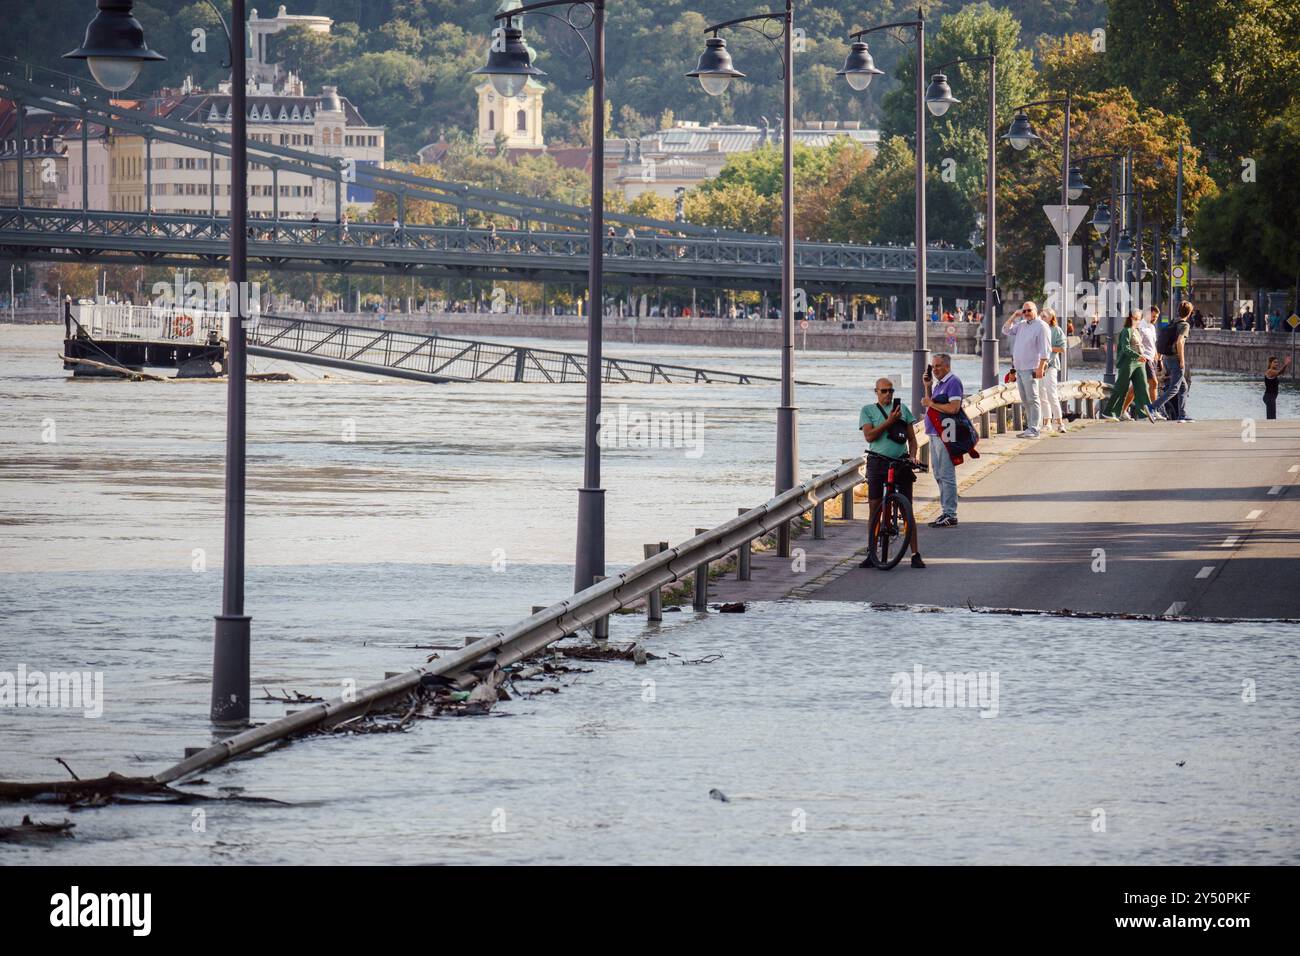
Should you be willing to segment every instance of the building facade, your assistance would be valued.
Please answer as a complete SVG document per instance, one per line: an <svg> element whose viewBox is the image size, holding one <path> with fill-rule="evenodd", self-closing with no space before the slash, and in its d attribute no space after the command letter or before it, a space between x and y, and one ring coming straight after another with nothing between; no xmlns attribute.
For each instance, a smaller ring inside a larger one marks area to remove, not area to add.
<svg viewBox="0 0 1300 956"><path fill-rule="evenodd" d="M679 187L690 189L718 175L731 155L781 143L781 127L713 124L702 126L697 122L683 121L666 130L655 131L638 138L606 139L605 157L606 181L611 189L619 189L629 200L647 192L671 198ZM862 129L857 121L806 121L794 130L794 143L814 147L825 147L837 139L847 139L874 151L879 145L879 131L871 129Z"/></svg>

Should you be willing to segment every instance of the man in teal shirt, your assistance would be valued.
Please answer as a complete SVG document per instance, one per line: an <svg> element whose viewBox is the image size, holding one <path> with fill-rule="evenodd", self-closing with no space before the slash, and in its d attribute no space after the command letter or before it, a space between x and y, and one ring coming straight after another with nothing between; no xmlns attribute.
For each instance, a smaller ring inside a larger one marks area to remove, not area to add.
<svg viewBox="0 0 1300 956"><path fill-rule="evenodd" d="M875 385L876 402L863 406L860 412L859 426L868 444L867 480L870 509L869 524L869 543L874 545L874 530L882 502L890 459L917 461L918 447L914 426L916 420L910 409L894 396L894 385L888 378L880 378ZM895 467L896 491L911 500L915 475L910 467ZM916 527L913 521L909 534L909 543L912 554L911 563L914 568L925 568L918 549ZM860 567L874 567L871 557L873 546Z"/></svg>

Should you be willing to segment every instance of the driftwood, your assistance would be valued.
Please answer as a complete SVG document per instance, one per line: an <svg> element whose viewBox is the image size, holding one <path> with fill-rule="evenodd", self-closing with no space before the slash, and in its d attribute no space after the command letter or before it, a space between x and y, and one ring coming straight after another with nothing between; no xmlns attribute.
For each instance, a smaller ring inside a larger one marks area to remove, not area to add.
<svg viewBox="0 0 1300 956"><path fill-rule="evenodd" d="M47 782L14 782L0 781L0 802L51 802L77 807L90 807L122 802L188 803L217 800L238 800L243 802L284 803L270 798L231 796L214 797L177 790L150 777L130 777L111 772L105 777L91 779Z"/></svg>
<svg viewBox="0 0 1300 956"><path fill-rule="evenodd" d="M16 827L0 827L0 842L20 842L43 839L49 837L73 838L72 830L76 824L65 818L61 823L45 823L32 821L30 817L25 815L22 819L21 824Z"/></svg>
<svg viewBox="0 0 1300 956"><path fill-rule="evenodd" d="M66 363L85 366L113 373L124 377L131 381L141 381L172 382L172 378L133 370L124 366L110 364L88 359L70 357L59 354L59 358Z"/></svg>
<svg viewBox="0 0 1300 956"><path fill-rule="evenodd" d="M246 374L246 381L265 382L278 382L299 381L294 375L286 372L264 372L262 373L250 373Z"/></svg>

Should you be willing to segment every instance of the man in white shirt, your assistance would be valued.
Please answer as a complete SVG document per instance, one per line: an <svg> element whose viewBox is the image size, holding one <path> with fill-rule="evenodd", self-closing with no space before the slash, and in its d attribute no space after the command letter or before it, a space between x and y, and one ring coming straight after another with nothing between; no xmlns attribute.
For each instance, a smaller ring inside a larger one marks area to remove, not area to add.
<svg viewBox="0 0 1300 956"><path fill-rule="evenodd" d="M1021 404L1025 411L1026 427L1017 437L1037 439L1041 436L1042 409L1039 399L1038 381L1045 373L1050 355L1050 331L1048 325L1039 318L1036 304L1031 301L1009 317L1002 330L1011 340L1013 367L1016 371Z"/></svg>

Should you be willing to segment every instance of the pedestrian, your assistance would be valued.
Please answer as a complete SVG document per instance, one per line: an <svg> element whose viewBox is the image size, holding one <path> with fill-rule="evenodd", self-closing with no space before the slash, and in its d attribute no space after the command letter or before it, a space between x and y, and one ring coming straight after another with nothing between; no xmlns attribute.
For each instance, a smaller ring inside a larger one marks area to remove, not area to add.
<svg viewBox="0 0 1300 956"><path fill-rule="evenodd" d="M1147 390L1148 403L1154 402L1157 394L1158 380L1156 371L1158 330L1160 311L1158 306L1152 305L1137 328L1141 353L1147 382ZM1159 418L1165 417L1158 411L1154 415Z"/></svg>
<svg viewBox="0 0 1300 956"><path fill-rule="evenodd" d="M1264 379L1264 394L1263 398L1266 410L1266 419L1274 421L1277 417L1276 405L1280 384L1280 377L1291 364L1291 359L1288 355L1280 365L1276 356L1269 356Z"/></svg>
<svg viewBox="0 0 1300 956"><path fill-rule="evenodd" d="M914 429L915 417L902 400L894 397L894 384L889 378L879 378L875 388L876 403L863 406L860 412L859 427L868 444L867 481L870 513L868 522L869 546L867 558L859 565L865 568L875 567L872 556L875 547L874 532L882 503L887 476L892 460L895 468L895 486L897 492L912 502L915 477L912 468L917 462L918 445ZM916 524L914 520L908 533L912 568L925 568L918 548Z"/></svg>
<svg viewBox="0 0 1300 956"><path fill-rule="evenodd" d="M929 439L931 469L939 490L941 514L929 525L934 528L956 526L958 522L957 514L958 494L955 465L946 446L947 442L939 431L944 417L955 415L961 410L964 393L963 383L952 371L950 354L936 352L924 375L925 393L921 404L926 408L925 429ZM955 437L949 432L948 441Z"/></svg>
<svg viewBox="0 0 1300 956"><path fill-rule="evenodd" d="M393 217L391 224L392 230L392 242L395 246L400 244L400 239L401 227L399 221L396 217Z"/></svg>
<svg viewBox="0 0 1300 956"><path fill-rule="evenodd" d="M1158 329L1157 351L1168 380L1153 405L1154 410L1166 414L1171 421L1191 421L1180 401L1188 390L1189 371L1186 362L1185 345L1189 332L1189 320L1192 309L1190 302L1184 301L1181 305L1178 319ZM1165 413L1165 407L1172 400L1176 403Z"/></svg>
<svg viewBox="0 0 1300 956"><path fill-rule="evenodd" d="M497 228L494 222L490 221L488 225L487 236L488 247L490 251L495 251L498 243L497 234Z"/></svg>
<svg viewBox="0 0 1300 956"><path fill-rule="evenodd" d="M1036 303L1027 300L1020 309L1009 317L1002 330L1011 340L1013 362L1021 403L1025 413L1025 428L1017 437L1036 439L1041 437L1041 425L1042 411L1039 399L1038 381L1045 373L1050 355L1050 329L1038 315Z"/></svg>
<svg viewBox="0 0 1300 956"><path fill-rule="evenodd" d="M1102 417L1114 421L1118 420L1123 409L1131 386L1133 398L1137 411L1134 417L1145 413L1152 422L1157 421L1148 404L1148 393L1137 328L1142 314L1137 310L1132 310L1126 320L1116 340L1116 380Z"/></svg>
<svg viewBox="0 0 1300 956"><path fill-rule="evenodd" d="M632 257L635 252L635 242L636 236L633 227L629 226L624 237L627 256Z"/></svg>
<svg viewBox="0 0 1300 956"><path fill-rule="evenodd" d="M349 237L349 220L347 214L343 213L340 220L341 232L341 242L347 242Z"/></svg>
<svg viewBox="0 0 1300 956"><path fill-rule="evenodd" d="M1066 429L1062 416L1058 387L1062 356L1066 347L1066 335L1061 329L1055 310L1050 307L1043 310L1042 319L1048 323L1050 338L1049 347L1051 353L1047 368L1039 382L1039 396L1045 430L1050 434L1054 432L1064 433Z"/></svg>

